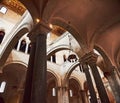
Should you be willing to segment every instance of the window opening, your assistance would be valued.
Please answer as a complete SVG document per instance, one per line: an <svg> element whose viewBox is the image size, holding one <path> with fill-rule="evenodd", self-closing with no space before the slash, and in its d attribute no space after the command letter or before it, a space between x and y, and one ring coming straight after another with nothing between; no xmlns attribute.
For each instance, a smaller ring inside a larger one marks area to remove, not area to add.
<svg viewBox="0 0 120 103"><path fill-rule="evenodd" d="M70 91L69 89L70 97L73 97L73 93L71 89Z"/></svg>
<svg viewBox="0 0 120 103"><path fill-rule="evenodd" d="M5 89L6 83L7 82L3 81L0 86L0 93L3 93Z"/></svg>
<svg viewBox="0 0 120 103"><path fill-rule="evenodd" d="M0 44L1 44L4 37L5 33L4 31L0 31Z"/></svg>
<svg viewBox="0 0 120 103"><path fill-rule="evenodd" d="M1 13L6 14L7 10L7 8L3 6L1 8L0 6L0 11Z"/></svg>
<svg viewBox="0 0 120 103"><path fill-rule="evenodd" d="M56 91L54 87L52 90L52 96L56 96Z"/></svg>
<svg viewBox="0 0 120 103"><path fill-rule="evenodd" d="M22 39L20 47L20 51L25 52L26 46L26 42L27 41L23 40Z"/></svg>

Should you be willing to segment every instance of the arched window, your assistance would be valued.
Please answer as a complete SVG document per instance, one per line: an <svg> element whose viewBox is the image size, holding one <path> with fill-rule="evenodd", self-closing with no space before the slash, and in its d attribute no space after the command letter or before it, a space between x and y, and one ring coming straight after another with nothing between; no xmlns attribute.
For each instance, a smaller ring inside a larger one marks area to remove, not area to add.
<svg viewBox="0 0 120 103"><path fill-rule="evenodd" d="M0 7L0 12L4 14L6 14L7 10L7 8L3 6Z"/></svg>
<svg viewBox="0 0 120 103"><path fill-rule="evenodd" d="M0 86L0 93L3 93L5 89L6 83L7 82L3 81Z"/></svg>
<svg viewBox="0 0 120 103"><path fill-rule="evenodd" d="M25 52L26 46L26 41L24 39L21 41L20 50L20 51Z"/></svg>
<svg viewBox="0 0 120 103"><path fill-rule="evenodd" d="M28 49L28 54L30 54L31 49L32 45L30 42Z"/></svg>
<svg viewBox="0 0 120 103"><path fill-rule="evenodd" d="M1 44L5 34L5 32L1 30L0 33L0 44Z"/></svg>
<svg viewBox="0 0 120 103"><path fill-rule="evenodd" d="M63 57L64 63L67 59L67 58L65 54L64 53Z"/></svg>

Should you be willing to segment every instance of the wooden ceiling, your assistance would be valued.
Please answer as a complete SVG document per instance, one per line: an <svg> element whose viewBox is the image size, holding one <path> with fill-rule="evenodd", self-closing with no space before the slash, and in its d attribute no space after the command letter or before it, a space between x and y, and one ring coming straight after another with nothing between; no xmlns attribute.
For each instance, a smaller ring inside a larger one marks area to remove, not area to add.
<svg viewBox="0 0 120 103"><path fill-rule="evenodd" d="M21 15L24 13L26 9L22 3L21 3L17 0L3 0L2 3L3 4L8 7L8 8Z"/></svg>

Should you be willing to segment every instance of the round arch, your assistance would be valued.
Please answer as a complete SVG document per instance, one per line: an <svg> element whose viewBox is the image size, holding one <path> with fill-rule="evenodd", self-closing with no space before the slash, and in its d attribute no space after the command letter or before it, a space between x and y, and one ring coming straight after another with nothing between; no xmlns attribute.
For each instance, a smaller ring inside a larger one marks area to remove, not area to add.
<svg viewBox="0 0 120 103"><path fill-rule="evenodd" d="M81 36L80 38L79 32L75 29L73 25L70 24L70 22L66 22L63 18L57 17L52 17L51 22L50 20L51 24L59 26L65 29L73 35L74 38L75 36L75 38L78 42L80 44L81 48L85 48L85 44L87 44L83 42L85 41L83 40Z"/></svg>
<svg viewBox="0 0 120 103"><path fill-rule="evenodd" d="M73 71L80 63L78 61L76 62L75 63L71 65L64 78L63 82L63 86L67 87L68 85L68 81L70 77L70 76Z"/></svg>
<svg viewBox="0 0 120 103"><path fill-rule="evenodd" d="M58 99L57 95L58 91L57 89L58 85L57 79L53 73L54 72L47 71L47 100L45 101L52 103L57 103Z"/></svg>
<svg viewBox="0 0 120 103"><path fill-rule="evenodd" d="M53 54L59 51L64 50L70 50L70 46L68 45L60 45L56 46L52 48L47 51L47 58L48 58Z"/></svg>
<svg viewBox="0 0 120 103"><path fill-rule="evenodd" d="M3 51L2 49L2 52L1 55L2 53L0 61L0 66L2 66L5 62L11 51L14 47L17 42L24 34L28 32L28 28L22 28L19 30L18 31L14 37L8 41L7 46L6 44L6 48L5 46Z"/></svg>
<svg viewBox="0 0 120 103"><path fill-rule="evenodd" d="M98 51L104 60L105 63L108 68L105 68L108 70L104 70L107 72L111 71L111 68L112 64L110 60L107 55L102 48L97 45L94 46L95 50L97 50ZM103 72L104 72L105 71L103 71Z"/></svg>
<svg viewBox="0 0 120 103"><path fill-rule="evenodd" d="M74 79L78 84L79 90L83 89L82 88L81 84L77 77L73 76L70 76L69 80L72 79Z"/></svg>
<svg viewBox="0 0 120 103"><path fill-rule="evenodd" d="M79 81L78 82L77 78L73 77L70 77L69 82L69 102L72 103L79 103L80 102L81 103L83 101L82 98L80 91L81 91L81 87Z"/></svg>
<svg viewBox="0 0 120 103"><path fill-rule="evenodd" d="M51 73L55 80L56 84L56 86L61 86L60 78L59 75L52 70L51 69L47 69L47 72L50 73Z"/></svg>
<svg viewBox="0 0 120 103"><path fill-rule="evenodd" d="M6 83L5 91L2 95L4 98L5 102L11 101L9 102L13 103L11 102L15 101L17 102L18 101L20 102L22 100L23 92L25 81L25 79L27 68L26 66L19 63L17 63L13 62L15 63L10 63L5 65L3 69L2 78Z"/></svg>

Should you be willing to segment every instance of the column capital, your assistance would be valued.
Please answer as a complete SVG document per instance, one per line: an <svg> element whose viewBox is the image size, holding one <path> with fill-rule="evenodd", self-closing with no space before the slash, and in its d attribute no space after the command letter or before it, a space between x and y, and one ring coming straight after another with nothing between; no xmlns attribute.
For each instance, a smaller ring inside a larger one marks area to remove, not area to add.
<svg viewBox="0 0 120 103"><path fill-rule="evenodd" d="M96 64L98 56L97 54L92 51L88 53L87 53L80 58L80 62L83 64Z"/></svg>
<svg viewBox="0 0 120 103"><path fill-rule="evenodd" d="M51 31L51 27L50 29L49 24L48 24L43 21L38 22L40 23L35 24L31 31L29 32L28 37L30 38L31 42L35 42L36 40L36 36L40 34L43 35L44 35Z"/></svg>

